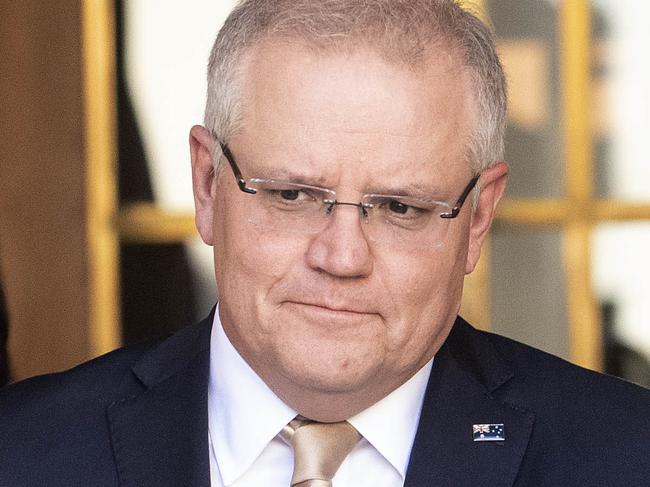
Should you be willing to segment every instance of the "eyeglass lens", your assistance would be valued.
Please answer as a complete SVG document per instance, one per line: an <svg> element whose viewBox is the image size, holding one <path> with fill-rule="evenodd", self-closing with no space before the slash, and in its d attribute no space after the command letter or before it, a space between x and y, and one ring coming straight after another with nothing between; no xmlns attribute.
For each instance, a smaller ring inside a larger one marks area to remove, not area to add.
<svg viewBox="0 0 650 487"><path fill-rule="evenodd" d="M359 223L366 238L370 241L391 246L398 245L411 249L430 248L437 248L444 242L451 220L440 218L440 214L452 210L445 203L415 201L408 198L395 198L379 195L368 195L360 202L338 202L334 192L323 188L271 180L251 179L248 186L256 190L256 194L250 198L249 223L279 236L296 237L302 235L311 235L322 232L331 224L337 211L356 211L359 215Z"/></svg>

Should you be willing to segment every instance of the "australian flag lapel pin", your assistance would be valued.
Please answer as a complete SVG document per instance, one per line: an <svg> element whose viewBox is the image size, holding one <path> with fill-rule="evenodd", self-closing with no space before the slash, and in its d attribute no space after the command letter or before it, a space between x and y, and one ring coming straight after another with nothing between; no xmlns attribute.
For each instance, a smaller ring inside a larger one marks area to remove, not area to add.
<svg viewBox="0 0 650 487"><path fill-rule="evenodd" d="M473 424L473 442L496 441L505 441L504 424Z"/></svg>

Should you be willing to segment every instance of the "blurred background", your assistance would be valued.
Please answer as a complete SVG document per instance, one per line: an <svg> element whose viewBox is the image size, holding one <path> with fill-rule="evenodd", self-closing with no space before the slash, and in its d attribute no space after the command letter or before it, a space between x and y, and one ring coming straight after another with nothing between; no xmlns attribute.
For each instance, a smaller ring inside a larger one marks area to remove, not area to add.
<svg viewBox="0 0 650 487"><path fill-rule="evenodd" d="M189 127L202 121L207 57L214 37L234 2L229 0L158 1L154 0L10 1L0 3L0 128L0 382L67 368L122 345L166 335L206 315L215 302L211 249L200 243L194 230L188 144ZM631 0L487 0L467 3L493 25L509 80L511 104L505 156L511 168L510 184L480 266L467 281L462 314L478 326L510 336L580 364L650 386L650 198L650 165L644 149L650 130L650 32L644 25L650 15L650 4Z"/></svg>

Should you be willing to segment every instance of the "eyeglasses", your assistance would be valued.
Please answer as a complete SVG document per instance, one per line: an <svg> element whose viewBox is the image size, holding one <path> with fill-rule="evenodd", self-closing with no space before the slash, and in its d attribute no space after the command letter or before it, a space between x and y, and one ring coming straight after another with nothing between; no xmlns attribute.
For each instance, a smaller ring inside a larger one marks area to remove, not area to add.
<svg viewBox="0 0 650 487"><path fill-rule="evenodd" d="M401 245L410 248L429 248L441 246L445 239L450 221L458 216L463 205L479 179L478 175L472 178L453 205L446 202L403 195L365 194L358 203L338 201L334 190L295 182L273 179L251 178L247 180L243 177L232 153L226 144L220 143L221 149L233 172L239 188L242 192L256 196L255 206L248 220L252 224L280 235L302 235L319 233L325 229L332 214L337 206L349 206L358 208L363 224L363 231L368 240L389 245Z"/></svg>

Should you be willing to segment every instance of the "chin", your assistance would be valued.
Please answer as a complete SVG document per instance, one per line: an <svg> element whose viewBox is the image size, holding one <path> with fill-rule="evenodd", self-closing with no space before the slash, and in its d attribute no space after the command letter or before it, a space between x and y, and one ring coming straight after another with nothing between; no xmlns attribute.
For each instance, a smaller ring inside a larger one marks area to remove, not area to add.
<svg viewBox="0 0 650 487"><path fill-rule="evenodd" d="M358 391L363 388L367 381L364 377L357 374L350 376L337 373L326 375L316 373L310 376L304 375L296 380L302 380L302 387L316 393L320 393L329 395L342 394Z"/></svg>
<svg viewBox="0 0 650 487"><path fill-rule="evenodd" d="M299 361L295 355L291 356L291 361L282 367L285 371L285 377L300 388L313 394L336 395L357 392L366 388L368 384L378 374L378 366L374 364L375 360L369 362L360 360L352 354L343 354L336 350L329 354L324 349L314 353L305 353Z"/></svg>
<svg viewBox="0 0 650 487"><path fill-rule="evenodd" d="M377 378L381 376L380 371L373 367L355 367L354 370L339 371L316 367L312 364L306 364L301 368L293 368L285 371L285 388L274 389L276 393L284 402L304 416L313 420L325 422L341 421L355 415L373 404L382 397L378 392L385 392L377 382Z"/></svg>

